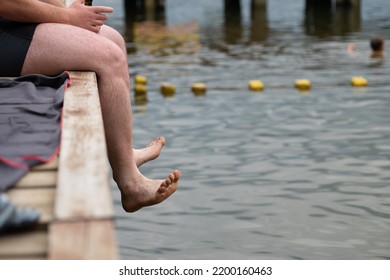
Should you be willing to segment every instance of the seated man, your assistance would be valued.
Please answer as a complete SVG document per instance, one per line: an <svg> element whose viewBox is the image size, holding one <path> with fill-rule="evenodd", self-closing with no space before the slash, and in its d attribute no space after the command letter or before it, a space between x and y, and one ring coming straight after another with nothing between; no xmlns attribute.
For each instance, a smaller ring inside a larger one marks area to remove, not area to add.
<svg viewBox="0 0 390 280"><path fill-rule="evenodd" d="M30 74L39 74L51 76L57 75L67 70L93 71L97 74L100 101L102 109L109 161L113 171L113 176L121 192L123 209L128 212L134 212L143 207L153 205L163 201L176 191L181 173L177 169L169 174L165 180L153 180L145 177L138 169L138 165L157 157L164 143L164 138L157 139L148 147L142 150L132 151L132 115L130 97L130 81L125 44L121 35L115 30L104 25L108 13L112 13L112 8L100 6L88 7L83 5L83 0L77 0L67 9L60 0L0 0L0 76L16 76Z"/></svg>

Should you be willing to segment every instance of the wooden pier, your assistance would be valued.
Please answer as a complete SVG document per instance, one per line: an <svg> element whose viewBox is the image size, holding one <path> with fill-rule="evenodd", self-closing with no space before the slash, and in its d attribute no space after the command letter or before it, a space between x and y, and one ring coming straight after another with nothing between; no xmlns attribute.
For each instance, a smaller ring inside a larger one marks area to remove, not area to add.
<svg viewBox="0 0 390 280"><path fill-rule="evenodd" d="M106 147L102 117L95 73L91 72L69 72L72 80L72 85L66 90L64 102L60 155L56 160L48 164L33 169L12 188L8 192L9 198L18 206L38 209L42 212L39 224L30 231L22 233L4 235L0 236L0 259L70 259L74 260L87 259L118 259L118 253L114 228L114 216L113 203L109 178L109 169L106 154Z"/></svg>
<svg viewBox="0 0 390 280"><path fill-rule="evenodd" d="M146 14L146 18L149 20L153 18L156 11L160 11L165 8L166 0L124 0L124 4L126 9L129 13L134 13L134 11L142 11ZM361 6L361 0L304 0L306 3L306 5L316 4L320 5L327 4L334 4L338 6ZM251 0L251 7L262 6L266 6L269 0ZM225 6L236 6L240 4L241 0L223 0Z"/></svg>
<svg viewBox="0 0 390 280"><path fill-rule="evenodd" d="M342 35L349 32L358 32L361 28L361 6L362 0L300 0L305 2L304 9L305 18L304 21L304 26L306 34L322 37L332 35ZM129 41L133 41L135 37L134 29L136 21L156 21L164 24L165 20L165 12L166 0L124 0L126 27L126 36ZM224 41L229 44L233 44L240 40L244 32L242 24L242 0L223 0L224 18ZM268 0L250 0L250 37L252 42L265 42L269 34L268 11Z"/></svg>

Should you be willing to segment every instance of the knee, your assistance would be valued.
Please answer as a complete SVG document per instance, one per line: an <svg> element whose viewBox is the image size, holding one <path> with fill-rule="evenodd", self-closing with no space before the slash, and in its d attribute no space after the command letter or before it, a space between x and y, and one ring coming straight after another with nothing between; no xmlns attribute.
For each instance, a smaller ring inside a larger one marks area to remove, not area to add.
<svg viewBox="0 0 390 280"><path fill-rule="evenodd" d="M99 51L99 54L97 54L97 58L99 61L99 66L105 69L109 68L111 72L112 71L122 71L123 69L128 67L127 63L127 59L126 57L121 50L116 44L112 43L111 43L101 47Z"/></svg>
<svg viewBox="0 0 390 280"><path fill-rule="evenodd" d="M104 25L103 24L100 35L101 34L104 37L110 40L116 44L122 49L125 49L126 47L125 41L124 40L121 34L116 30L108 26Z"/></svg>
<svg viewBox="0 0 390 280"><path fill-rule="evenodd" d="M106 45L101 47L96 55L97 63L97 67L98 71L97 72L98 76L113 77L119 78L125 83L128 88L130 88L130 80L128 68L128 63L127 58L122 51L119 46L112 42Z"/></svg>

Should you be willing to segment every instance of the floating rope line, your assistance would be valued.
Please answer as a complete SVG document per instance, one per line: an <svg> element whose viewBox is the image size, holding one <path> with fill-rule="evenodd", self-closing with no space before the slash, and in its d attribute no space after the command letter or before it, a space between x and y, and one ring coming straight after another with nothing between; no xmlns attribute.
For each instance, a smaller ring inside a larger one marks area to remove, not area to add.
<svg viewBox="0 0 390 280"><path fill-rule="evenodd" d="M265 87L268 89L285 89L294 88L300 91L309 91L313 89L313 84L316 89L317 88L342 87L347 85L360 88L368 86L368 81L366 78L359 76L355 76L350 79L349 83L343 82L338 82L334 84L324 83L318 83L314 84L308 79L298 79L289 85L285 84L268 84L266 87L262 80L249 80L246 88L250 91L259 92L264 91ZM205 95L207 90L241 90L245 88L242 85L221 87L214 87L210 88L204 83L199 82L193 83L191 87L179 86L180 87L168 82L161 82L159 90L163 96L169 97L174 96L177 90L183 91L189 89L196 95L200 96ZM146 85L148 81L147 77L140 75L136 75L134 78L134 84L133 89L136 96L147 95L147 87ZM390 82L375 82L375 84L370 84L370 87L390 86Z"/></svg>

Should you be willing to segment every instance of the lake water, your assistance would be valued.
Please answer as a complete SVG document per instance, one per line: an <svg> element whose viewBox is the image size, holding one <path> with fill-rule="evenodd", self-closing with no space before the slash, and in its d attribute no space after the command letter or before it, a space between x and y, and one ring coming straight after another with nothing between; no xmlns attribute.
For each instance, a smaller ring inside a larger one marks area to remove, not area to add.
<svg viewBox="0 0 390 280"><path fill-rule="evenodd" d="M250 1L241 1L241 13L224 12L223 0L168 0L164 17L154 21L138 18L137 23L126 21L122 1L96 0L94 5L103 4L113 6L116 10L108 22L124 35L128 43L130 75L141 74L148 77L148 102L142 105L133 101L135 147L142 147L157 135L165 135L167 143L161 156L141 169L147 177L163 178L174 169L179 168L183 174L179 190L168 200L158 206L147 208L133 214L123 213L118 192L113 182L113 194L115 202L117 237L122 259L390 259L390 61L370 59L369 38L378 33L390 40L390 6L388 0L363 0L360 12L336 8L305 11L305 1L270 0L266 12L258 9L255 19L251 20ZM161 82L174 83L177 94L169 99L161 95L159 89ZM300 92L294 88L294 80L303 78L311 80L313 86L309 92ZM352 76L363 76L369 80L369 87L357 89L349 85ZM194 82L205 82L208 88L206 96L195 96L190 89ZM264 92L252 92L247 89L248 80L261 79L265 85ZM347 53L348 43L355 43L356 51L352 55Z"/></svg>

